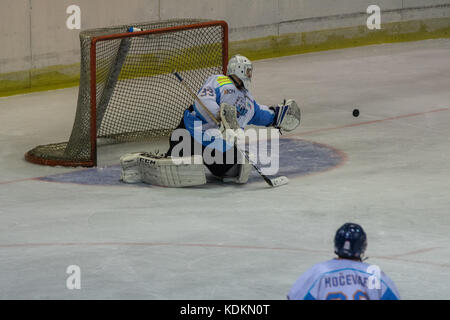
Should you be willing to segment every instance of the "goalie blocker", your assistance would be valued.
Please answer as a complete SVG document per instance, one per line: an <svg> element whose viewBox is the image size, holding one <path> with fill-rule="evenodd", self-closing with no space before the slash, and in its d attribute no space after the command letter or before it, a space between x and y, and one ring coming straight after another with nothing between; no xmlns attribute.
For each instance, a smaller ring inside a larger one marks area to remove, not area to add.
<svg viewBox="0 0 450 320"><path fill-rule="evenodd" d="M176 159L176 162L170 157L165 158L157 157L147 153L132 153L124 155L120 159L120 163L122 168L121 177L121 181L128 183L139 183L143 182L148 184L169 187L181 187L194 186L206 184L206 178L201 156L190 156Z"/></svg>

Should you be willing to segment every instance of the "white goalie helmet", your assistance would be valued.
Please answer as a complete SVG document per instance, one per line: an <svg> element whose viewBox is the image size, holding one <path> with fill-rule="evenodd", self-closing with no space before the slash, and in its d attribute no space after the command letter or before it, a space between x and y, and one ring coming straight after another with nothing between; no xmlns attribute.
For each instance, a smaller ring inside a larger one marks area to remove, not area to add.
<svg viewBox="0 0 450 320"><path fill-rule="evenodd" d="M251 82L252 75L253 69L252 63L249 59L244 56L237 54L230 59L227 68L227 75L236 75L243 83L246 89L249 89Z"/></svg>

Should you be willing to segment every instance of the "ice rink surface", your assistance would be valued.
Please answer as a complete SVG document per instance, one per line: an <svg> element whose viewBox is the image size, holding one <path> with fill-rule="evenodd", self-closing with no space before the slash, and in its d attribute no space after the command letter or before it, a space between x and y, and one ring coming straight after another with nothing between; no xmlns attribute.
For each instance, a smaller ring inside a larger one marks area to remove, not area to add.
<svg viewBox="0 0 450 320"><path fill-rule="evenodd" d="M378 265L396 284L403 299L450 299L450 39L379 45L307 54L258 61L254 63L253 94L259 103L270 105L281 102L283 98L294 98L302 108L302 125L284 139L298 142L294 151L300 158L292 157L280 147L281 158L300 170L307 164L321 166L316 158L300 161L304 145L325 146L342 157L330 168L308 174L290 175L290 184L271 190L258 176L245 186L214 182L199 188L173 189L150 186L92 185L44 180L47 176L77 174L84 169L46 167L24 162L23 153L39 144L67 141L73 125L78 88L0 98L0 299L284 299L293 282L312 265L333 257L333 237L337 228L347 221L361 223L368 235L367 262ZM116 146L99 148L99 167L118 165L118 157L126 151L141 151L142 145ZM81 269L81 290L68 290L66 286L68 265L78 265ZM360 109L360 117L351 116L354 108Z"/></svg>

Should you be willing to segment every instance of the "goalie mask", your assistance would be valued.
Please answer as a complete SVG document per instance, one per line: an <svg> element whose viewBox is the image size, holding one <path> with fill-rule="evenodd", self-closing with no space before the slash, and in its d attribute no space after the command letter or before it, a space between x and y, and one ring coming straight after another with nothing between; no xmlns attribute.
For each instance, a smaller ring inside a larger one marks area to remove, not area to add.
<svg viewBox="0 0 450 320"><path fill-rule="evenodd" d="M227 75L234 75L238 77L242 82L245 88L248 90L250 86L251 82L253 68L252 63L249 59L241 55L234 55L229 61L227 68Z"/></svg>

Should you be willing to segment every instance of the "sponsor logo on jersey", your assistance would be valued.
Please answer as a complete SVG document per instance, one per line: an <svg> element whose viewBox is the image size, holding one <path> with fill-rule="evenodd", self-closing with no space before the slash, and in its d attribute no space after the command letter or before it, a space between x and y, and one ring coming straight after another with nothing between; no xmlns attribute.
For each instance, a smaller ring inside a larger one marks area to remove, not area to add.
<svg viewBox="0 0 450 320"><path fill-rule="evenodd" d="M224 94L235 94L235 89L225 89L224 92Z"/></svg>
<svg viewBox="0 0 450 320"><path fill-rule="evenodd" d="M246 107L245 101L243 97L239 96L236 100L235 104L237 112L237 117L243 116L247 114L248 110Z"/></svg>
<svg viewBox="0 0 450 320"><path fill-rule="evenodd" d="M245 106L239 105L237 105L236 107L238 115L238 117L246 115L248 111L249 110L244 107Z"/></svg>

